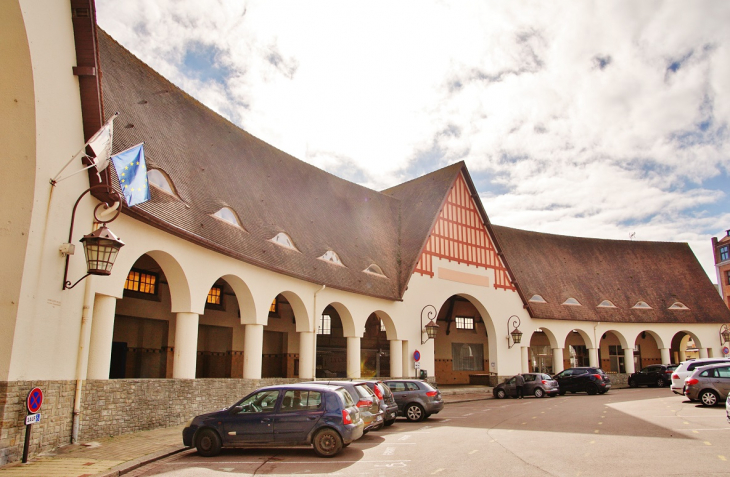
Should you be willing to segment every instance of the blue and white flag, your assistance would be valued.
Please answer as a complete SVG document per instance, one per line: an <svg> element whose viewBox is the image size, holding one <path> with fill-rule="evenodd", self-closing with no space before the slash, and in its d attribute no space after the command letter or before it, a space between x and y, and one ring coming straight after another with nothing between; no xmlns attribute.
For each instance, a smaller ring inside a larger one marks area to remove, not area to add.
<svg viewBox="0 0 730 477"><path fill-rule="evenodd" d="M144 142L131 148L112 156L111 160L117 172L121 188L129 207L150 200L150 196L144 152Z"/></svg>

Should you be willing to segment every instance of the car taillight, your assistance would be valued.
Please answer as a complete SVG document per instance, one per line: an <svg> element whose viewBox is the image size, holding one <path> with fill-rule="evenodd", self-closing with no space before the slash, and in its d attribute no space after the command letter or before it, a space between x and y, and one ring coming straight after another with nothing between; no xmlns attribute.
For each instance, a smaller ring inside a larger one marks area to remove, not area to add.
<svg viewBox="0 0 730 477"><path fill-rule="evenodd" d="M547 381L545 380L543 380L541 381L543 385L546 385L547 383Z"/></svg>
<svg viewBox="0 0 730 477"><path fill-rule="evenodd" d="M673 374L672 377L672 379L680 379L679 375L677 374Z"/></svg>
<svg viewBox="0 0 730 477"><path fill-rule="evenodd" d="M361 400L355 405L358 407L369 407L373 405L373 401L371 400Z"/></svg>
<svg viewBox="0 0 730 477"><path fill-rule="evenodd" d="M688 378L685 382L686 385L694 385L699 383L699 380L694 378Z"/></svg>
<svg viewBox="0 0 730 477"><path fill-rule="evenodd" d="M670 374L673 372L669 370L667 370L666 369L665 374Z"/></svg>
<svg viewBox="0 0 730 477"><path fill-rule="evenodd" d="M594 374L593 377L599 380L601 380L604 378L599 374Z"/></svg>
<svg viewBox="0 0 730 477"><path fill-rule="evenodd" d="M379 399L383 399L383 394L380 390L378 386L375 386L374 390L375 394Z"/></svg>
<svg viewBox="0 0 730 477"><path fill-rule="evenodd" d="M425 394L430 397L435 397L438 393L438 391L430 391Z"/></svg>
<svg viewBox="0 0 730 477"><path fill-rule="evenodd" d="M353 424L351 416L348 410L344 409L342 411L343 424Z"/></svg>

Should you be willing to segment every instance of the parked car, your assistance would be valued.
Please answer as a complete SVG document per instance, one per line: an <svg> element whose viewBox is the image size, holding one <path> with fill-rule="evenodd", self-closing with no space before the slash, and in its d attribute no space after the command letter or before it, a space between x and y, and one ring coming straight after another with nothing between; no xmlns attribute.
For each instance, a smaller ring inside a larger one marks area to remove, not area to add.
<svg viewBox="0 0 730 477"><path fill-rule="evenodd" d="M675 364L658 364L645 367L638 372L632 373L627 380L630 387L636 387L644 385L652 387L663 387L671 384L672 380L671 379L672 374L676 369L679 366Z"/></svg>
<svg viewBox="0 0 730 477"><path fill-rule="evenodd" d="M728 423L730 423L730 393L728 393L726 401L726 415Z"/></svg>
<svg viewBox="0 0 730 477"><path fill-rule="evenodd" d="M524 396L533 395L537 398L541 398L545 396L554 397L559 393L559 389L558 382L548 375L541 373L522 373L525 383L523 389ZM495 398L502 399L508 397L516 397L517 392L515 382L515 377L506 379L503 383L498 384L493 390L493 394Z"/></svg>
<svg viewBox="0 0 730 477"><path fill-rule="evenodd" d="M681 362L672 374L672 379L671 390L676 394L684 395L684 389L685 379L691 375L697 367L709 365L726 363L730 362L730 358L701 358L699 359L689 360Z"/></svg>
<svg viewBox="0 0 730 477"><path fill-rule="evenodd" d="M398 406L390 389L383 381L377 380L357 380L368 385L378 398L380 401L380 407L383 412L384 426L391 426L396 420L398 410Z"/></svg>
<svg viewBox="0 0 730 477"><path fill-rule="evenodd" d="M414 379L395 379L383 381L390 388L398 405L398 415L404 416L410 421L421 421L427 418L431 415L439 412L444 408L444 403L441 395L437 388L432 384L422 380Z"/></svg>
<svg viewBox="0 0 730 477"><path fill-rule="evenodd" d="M602 369L594 367L577 367L566 369L552 377L558 382L559 388L559 394L563 395L567 392L575 393L584 391L590 394L603 394L608 391L611 387L610 379Z"/></svg>
<svg viewBox="0 0 730 477"><path fill-rule="evenodd" d="M365 382L341 381L316 381L308 384L316 384L340 386L346 389L360 411L364 424L364 433L375 430L381 429L384 425L384 413L380 408L380 402L376 395Z"/></svg>
<svg viewBox="0 0 730 477"><path fill-rule="evenodd" d="M293 384L260 388L226 409L200 415L192 419L183 430L183 442L185 446L195 446L199 454L206 457L216 456L223 447L244 447L312 445L315 452L321 457L331 457L339 453L341 449L363 435L364 423L357 407L347 391L342 387L327 386L314 384Z"/></svg>
<svg viewBox="0 0 730 477"><path fill-rule="evenodd" d="M730 362L726 363L702 366L696 367L692 375L685 380L685 395L692 401L699 400L705 406L713 406L721 403L724 396L727 396L730 391Z"/></svg>

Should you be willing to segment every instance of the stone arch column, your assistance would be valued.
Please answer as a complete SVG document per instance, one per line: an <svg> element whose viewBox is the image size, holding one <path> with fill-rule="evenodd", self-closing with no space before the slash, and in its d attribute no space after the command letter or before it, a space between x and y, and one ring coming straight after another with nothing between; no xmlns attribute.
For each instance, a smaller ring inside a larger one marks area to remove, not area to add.
<svg viewBox="0 0 730 477"><path fill-rule="evenodd" d="M113 337L115 312L116 308L116 297L100 294L96 294L94 300L94 305L89 350L89 360L87 372L87 379L97 379L104 380L109 379L111 354Z"/></svg>

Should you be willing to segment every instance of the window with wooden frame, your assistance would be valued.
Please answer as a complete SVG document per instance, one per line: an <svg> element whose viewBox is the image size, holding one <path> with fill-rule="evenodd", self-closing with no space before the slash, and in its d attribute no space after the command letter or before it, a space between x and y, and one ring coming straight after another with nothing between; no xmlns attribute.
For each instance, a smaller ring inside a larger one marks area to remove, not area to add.
<svg viewBox="0 0 730 477"><path fill-rule="evenodd" d="M124 290L124 294L131 297L156 300L158 297L158 292L157 294L159 278L158 274L147 271L131 269L125 281Z"/></svg>
<svg viewBox="0 0 730 477"><path fill-rule="evenodd" d="M275 297L272 302L269 309L269 317L274 317L278 318L280 316L278 310L279 310L279 306L278 302L277 297Z"/></svg>
<svg viewBox="0 0 730 477"><path fill-rule="evenodd" d="M456 316L455 321L456 329L471 330L475 330L475 321L473 317L462 317Z"/></svg>
<svg viewBox="0 0 730 477"><path fill-rule="evenodd" d="M206 308L224 310L223 297L223 286L213 285L209 291L206 300Z"/></svg>

